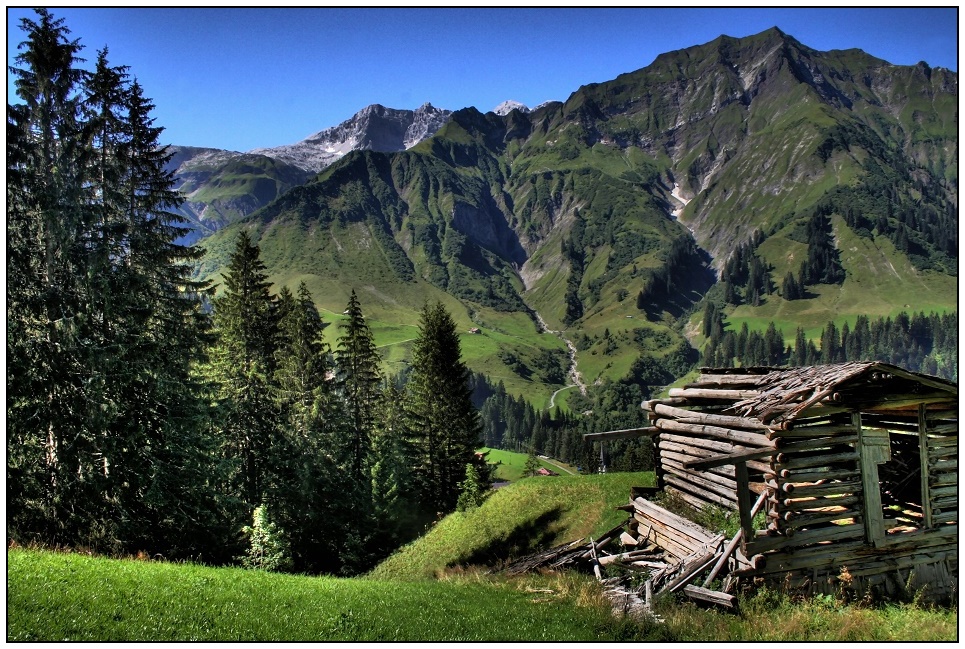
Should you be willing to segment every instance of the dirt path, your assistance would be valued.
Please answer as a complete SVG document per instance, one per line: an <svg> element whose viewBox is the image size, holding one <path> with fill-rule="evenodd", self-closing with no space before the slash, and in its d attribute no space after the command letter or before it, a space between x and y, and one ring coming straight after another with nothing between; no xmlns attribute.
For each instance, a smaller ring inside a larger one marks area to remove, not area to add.
<svg viewBox="0 0 965 649"><path fill-rule="evenodd" d="M559 464L554 460L540 454L539 459L546 463L550 464L564 472L570 475L576 475L578 474Z"/></svg>
<svg viewBox="0 0 965 649"><path fill-rule="evenodd" d="M561 392L578 386L574 385L576 384L571 384L557 390L551 395L550 401L546 409L551 411L555 406L555 399L557 395Z"/></svg>
<svg viewBox="0 0 965 649"><path fill-rule="evenodd" d="M537 311L533 310L534 314L542 329L548 333L552 333L561 339L566 345L568 349L570 365L566 374L573 384L561 389L566 389L569 387L579 387L581 394L585 396L587 392L587 388L578 369L577 350L574 343L566 337L562 331L554 330L549 329L542 317ZM556 394L555 392L548 408L552 408Z"/></svg>

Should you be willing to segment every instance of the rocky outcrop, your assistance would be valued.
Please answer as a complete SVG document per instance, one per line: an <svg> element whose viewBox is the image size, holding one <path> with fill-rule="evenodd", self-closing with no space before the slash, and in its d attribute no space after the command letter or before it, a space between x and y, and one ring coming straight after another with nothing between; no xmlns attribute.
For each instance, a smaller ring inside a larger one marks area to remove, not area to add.
<svg viewBox="0 0 965 649"><path fill-rule="evenodd" d="M448 121L451 111L434 107L428 102L414 110L404 110L388 108L378 104L367 106L350 119L336 126L320 131L297 143L269 148L261 148L250 151L284 161L311 172L317 173L349 152L356 150L370 150L384 152L403 151L431 136Z"/></svg>

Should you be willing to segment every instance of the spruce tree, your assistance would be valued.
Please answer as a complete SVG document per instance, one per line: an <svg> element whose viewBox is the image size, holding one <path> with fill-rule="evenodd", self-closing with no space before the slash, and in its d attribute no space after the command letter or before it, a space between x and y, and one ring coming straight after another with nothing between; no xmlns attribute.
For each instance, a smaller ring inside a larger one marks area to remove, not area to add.
<svg viewBox="0 0 965 649"><path fill-rule="evenodd" d="M290 539L295 570L315 572L333 572L339 568L338 556L341 540L337 526L342 509L339 505L343 486L335 459L336 445L331 373L330 351L322 336L323 323L309 291L303 281L294 296L286 286L278 293L278 321L275 381L275 390L283 423L271 447L271 462L279 478L271 491L276 517Z"/></svg>
<svg viewBox="0 0 965 649"><path fill-rule="evenodd" d="M199 298L205 286L189 280L197 251L173 243L184 231L171 211L181 203L165 165L168 159L149 113L153 107L136 84L129 84L126 67L109 65L106 49L99 53L93 74L74 69L81 46L67 38L68 28L42 8L36 21L21 22L28 36L13 72L21 104L8 107L8 246L16 280L8 284L8 387L11 461L7 473L23 486L12 496L12 528L51 541L92 544L107 550L156 548L170 554L186 547L185 531L199 532L211 504L203 485L210 472L203 469L202 408L189 366L199 356L204 324ZM188 505L181 491L193 494Z"/></svg>
<svg viewBox="0 0 965 649"><path fill-rule="evenodd" d="M455 508L459 493L459 484L481 438L481 430L478 414L472 402L469 386L470 373L461 358L461 350L454 320L442 304L425 305L421 314L418 337L413 346L412 373L408 387L411 396L408 401L411 434L419 453L416 469L423 495L423 504L443 513Z"/></svg>
<svg viewBox="0 0 965 649"><path fill-rule="evenodd" d="M46 9L39 9L37 21L22 18L21 27L27 36L11 70L20 104L8 108L8 228L8 378L8 477L18 486L9 505L12 524L51 541L67 540L69 491L76 485L77 463L91 437L83 427L84 393L82 350L76 334L81 253L77 232L82 232L85 139L80 121L81 86L85 73L74 66L81 61L79 40L68 40L69 29ZM80 444L67 443L73 436Z"/></svg>
<svg viewBox="0 0 965 649"><path fill-rule="evenodd" d="M213 377L218 384L219 414L222 453L233 468L228 480L228 493L240 498L251 508L261 503L266 495L270 478L269 454L276 420L272 395L272 380L276 326L270 286L258 246L254 244L246 231L242 230L224 276L224 294L213 300L214 320L217 342L212 353Z"/></svg>
<svg viewBox="0 0 965 649"><path fill-rule="evenodd" d="M346 311L347 321L339 325L342 332L338 340L335 354L336 366L336 387L345 409L346 438L343 443L345 461L350 479L354 485L368 484L371 465L371 443L381 399L381 381L380 360L371 331L366 322L356 294L353 289Z"/></svg>

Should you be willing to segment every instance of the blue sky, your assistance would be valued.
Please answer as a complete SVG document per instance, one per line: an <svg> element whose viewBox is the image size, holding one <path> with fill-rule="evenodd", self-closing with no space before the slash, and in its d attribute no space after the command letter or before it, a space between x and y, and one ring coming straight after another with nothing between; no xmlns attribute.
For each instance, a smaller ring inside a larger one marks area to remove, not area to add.
<svg viewBox="0 0 965 649"><path fill-rule="evenodd" d="M921 61L958 71L958 7L941 8L861 9L809 8L787 9L745 8L628 8L594 9L542 8L423 9L373 8L322 9L52 8L86 47L82 55L92 63L98 50L107 44L111 63L128 65L156 106L156 124L165 128L163 142L241 150L292 143L345 120L370 103L395 108L415 108L425 102L453 110L472 105L485 112L508 98L532 106L547 100L564 100L583 84L606 81L650 64L658 54L708 42L722 34L741 38L775 26L812 48L820 50L858 48L894 64L911 65ZM34 15L30 9L7 7L8 65L23 38L19 18ZM8 102L17 102L8 75Z"/></svg>

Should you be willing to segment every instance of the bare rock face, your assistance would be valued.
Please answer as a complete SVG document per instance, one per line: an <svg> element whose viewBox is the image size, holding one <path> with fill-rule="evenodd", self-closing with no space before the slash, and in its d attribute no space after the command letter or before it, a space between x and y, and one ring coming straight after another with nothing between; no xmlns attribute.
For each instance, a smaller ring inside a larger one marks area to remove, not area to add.
<svg viewBox="0 0 965 649"><path fill-rule="evenodd" d="M255 149L249 153L258 153L287 162L313 173L317 173L352 150L370 150L384 152L393 152L405 150L431 136L443 126L451 115L451 111L437 108L427 103L414 110L391 109L375 103L366 107L350 119L336 126L322 130L295 144Z"/></svg>

